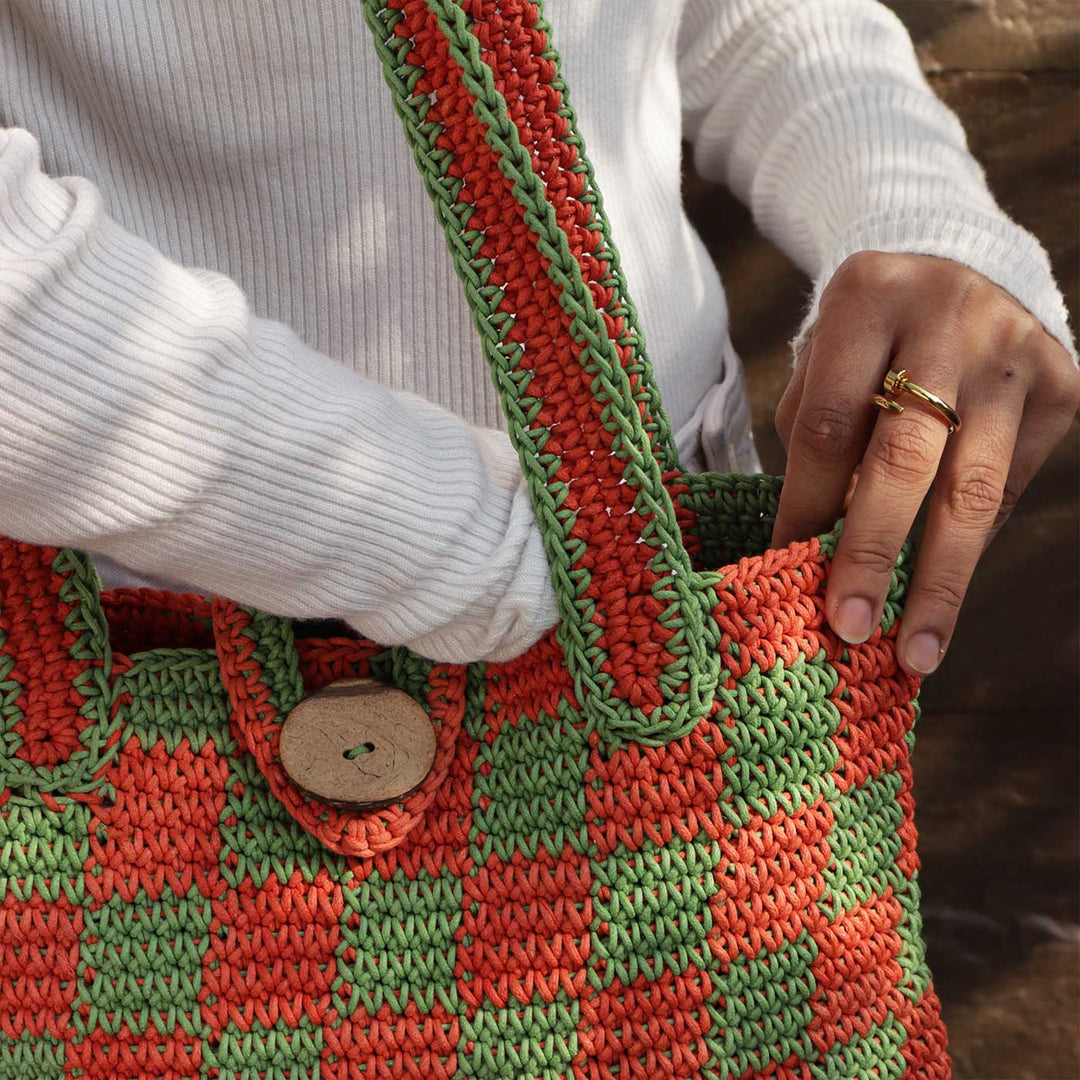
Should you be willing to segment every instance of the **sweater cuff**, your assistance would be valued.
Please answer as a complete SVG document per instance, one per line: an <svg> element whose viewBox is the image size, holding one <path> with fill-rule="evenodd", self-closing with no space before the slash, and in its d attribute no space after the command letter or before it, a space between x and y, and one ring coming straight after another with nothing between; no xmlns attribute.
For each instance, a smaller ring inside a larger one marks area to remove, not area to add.
<svg viewBox="0 0 1080 1080"><path fill-rule="evenodd" d="M1002 213L995 215L956 206L943 211L915 207L886 210L862 219L845 233L840 244L824 261L797 333L789 342L793 368L818 316L821 295L838 267L851 253L868 250L896 253L925 254L950 259L969 267L1007 291L1038 320L1051 336L1061 343L1079 368L1080 362L1064 299L1056 283L1047 253L1036 237Z"/></svg>

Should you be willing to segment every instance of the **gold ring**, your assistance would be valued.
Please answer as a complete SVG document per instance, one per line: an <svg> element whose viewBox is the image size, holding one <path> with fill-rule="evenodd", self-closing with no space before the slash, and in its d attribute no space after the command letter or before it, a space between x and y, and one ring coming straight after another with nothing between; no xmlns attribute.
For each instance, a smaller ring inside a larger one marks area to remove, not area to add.
<svg viewBox="0 0 1080 1080"><path fill-rule="evenodd" d="M907 392L933 407L947 423L949 434L960 429L961 419L955 410L935 394L909 380L906 369L894 370L889 371L884 380L884 390L893 397L877 394L873 395L872 402L880 408L899 413L904 411L904 407L895 401L895 396Z"/></svg>

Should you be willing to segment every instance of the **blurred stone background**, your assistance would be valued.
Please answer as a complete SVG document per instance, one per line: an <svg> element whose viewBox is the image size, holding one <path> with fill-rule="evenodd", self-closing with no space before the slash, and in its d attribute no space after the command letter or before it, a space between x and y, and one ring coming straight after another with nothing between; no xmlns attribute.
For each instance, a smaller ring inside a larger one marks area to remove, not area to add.
<svg viewBox="0 0 1080 1080"><path fill-rule="evenodd" d="M977 569L950 651L936 675L925 680L914 762L928 958L949 1030L956 1080L1075 1080L1080 1074L1080 560L1079 556L1080 420L1068 437L1040 472ZM1077 0L888 0L909 28L933 90L959 114L1000 206L1041 240L1050 253L1075 326L1080 326L1080 11ZM687 173L686 196L692 217L717 259L729 299L734 344L745 363L759 450L767 473L783 473L786 459L772 417L790 374L786 342L795 331L809 284L804 275L756 231L748 211L725 190Z"/></svg>

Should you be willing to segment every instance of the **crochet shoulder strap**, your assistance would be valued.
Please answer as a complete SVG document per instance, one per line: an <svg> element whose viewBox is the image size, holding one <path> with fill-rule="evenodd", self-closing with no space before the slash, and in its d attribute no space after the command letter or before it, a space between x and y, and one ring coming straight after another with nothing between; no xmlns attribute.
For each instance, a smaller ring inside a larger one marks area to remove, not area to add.
<svg viewBox="0 0 1080 1080"><path fill-rule="evenodd" d="M666 483L679 475L677 458L592 173L539 4L516 0L365 0L364 8L393 98L461 279L530 489L558 596L561 623L558 632L584 713L609 737L658 744L683 735L710 709L720 670L711 586L718 578L693 570Z"/></svg>

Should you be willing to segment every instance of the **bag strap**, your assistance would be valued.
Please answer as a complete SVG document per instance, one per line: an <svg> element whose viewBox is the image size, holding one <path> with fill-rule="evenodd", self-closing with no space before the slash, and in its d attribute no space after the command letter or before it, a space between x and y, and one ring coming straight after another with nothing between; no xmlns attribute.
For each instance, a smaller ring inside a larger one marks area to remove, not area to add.
<svg viewBox="0 0 1080 1080"><path fill-rule="evenodd" d="M686 733L711 707L721 667L714 620L716 576L694 571L668 487L681 477L677 457L594 179L539 4L516 0L365 0L364 9L394 102L460 277L529 487L557 594L561 623L557 630L582 708L606 736L658 745Z"/></svg>

